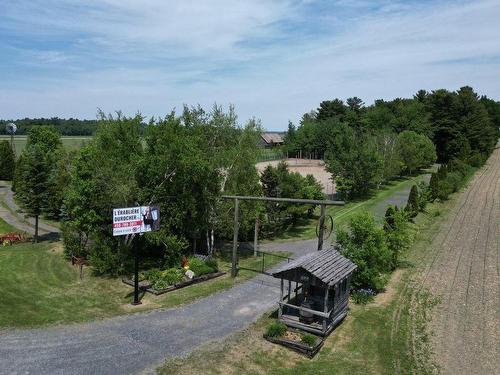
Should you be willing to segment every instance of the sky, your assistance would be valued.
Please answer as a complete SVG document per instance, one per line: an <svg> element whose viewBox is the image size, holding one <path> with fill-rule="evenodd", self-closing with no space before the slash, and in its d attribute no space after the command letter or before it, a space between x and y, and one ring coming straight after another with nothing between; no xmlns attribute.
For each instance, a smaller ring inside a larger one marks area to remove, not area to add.
<svg viewBox="0 0 500 375"><path fill-rule="evenodd" d="M359 96L368 106L376 99L410 97L420 89L446 88L452 91L469 84L479 93L500 100L500 0L448 1L258 0L178 0L0 0L0 119L12 119L29 117L96 118L98 107L109 114L119 109L128 115L164 116L173 109L181 110L183 105L200 105L208 109L216 103L226 108L233 103L242 125L251 118L260 119L267 130L285 130L289 120L297 124L303 114L317 108L322 100Z"/></svg>

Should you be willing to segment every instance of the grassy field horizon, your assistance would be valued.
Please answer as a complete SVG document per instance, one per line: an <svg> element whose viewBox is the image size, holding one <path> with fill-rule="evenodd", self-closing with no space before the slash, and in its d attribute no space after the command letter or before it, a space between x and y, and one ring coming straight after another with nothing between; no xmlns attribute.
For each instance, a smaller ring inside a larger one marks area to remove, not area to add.
<svg viewBox="0 0 500 375"><path fill-rule="evenodd" d="M64 147L68 150L76 150L80 148L87 143L94 137L91 136L61 136L61 140ZM25 148L27 139L27 135L16 135L14 138L14 148L17 156L19 156L24 148ZM10 142L11 137L7 135L0 135L0 141L6 140Z"/></svg>

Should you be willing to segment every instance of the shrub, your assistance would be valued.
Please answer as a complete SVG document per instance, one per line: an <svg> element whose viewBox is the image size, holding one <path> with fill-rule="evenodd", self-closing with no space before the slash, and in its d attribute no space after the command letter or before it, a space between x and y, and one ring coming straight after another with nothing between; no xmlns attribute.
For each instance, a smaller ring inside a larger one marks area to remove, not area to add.
<svg viewBox="0 0 500 375"><path fill-rule="evenodd" d="M459 172L455 172L451 172L447 175L447 179L445 180L449 183L451 191L452 192L456 192L460 189L462 185L464 180L464 176Z"/></svg>
<svg viewBox="0 0 500 375"><path fill-rule="evenodd" d="M469 173L473 172L474 168L469 164L461 160L458 159L454 159L449 163L448 168L448 173L453 172L458 172L464 177L468 175Z"/></svg>
<svg viewBox="0 0 500 375"><path fill-rule="evenodd" d="M469 158L468 163L473 167L477 167L475 168L481 167L484 163L484 157L479 153L475 153Z"/></svg>
<svg viewBox="0 0 500 375"><path fill-rule="evenodd" d="M316 338L314 335L310 334L305 334L301 336L301 342L310 346L314 346L316 342Z"/></svg>
<svg viewBox="0 0 500 375"><path fill-rule="evenodd" d="M151 282L152 283L161 279L161 272L159 269L155 268L145 271L140 273L139 278L139 280L147 280Z"/></svg>
<svg viewBox="0 0 500 375"><path fill-rule="evenodd" d="M442 164L438 169L437 172L438 180L443 180L446 178L448 170L446 164Z"/></svg>
<svg viewBox="0 0 500 375"><path fill-rule="evenodd" d="M219 269L217 259L213 257L210 257L205 260L206 265L210 267L213 271L213 272L217 272Z"/></svg>
<svg viewBox="0 0 500 375"><path fill-rule="evenodd" d="M287 327L284 323L280 322L276 321L278 322L274 322L267 328L266 335L269 337L279 337L283 336L287 329Z"/></svg>
<svg viewBox="0 0 500 375"><path fill-rule="evenodd" d="M166 281L160 278L161 279L156 280L152 282L151 283L153 289L160 290L165 289L171 285Z"/></svg>
<svg viewBox="0 0 500 375"><path fill-rule="evenodd" d="M422 181L418 183L418 188L419 196L418 194L419 211L424 212L428 202L431 200L430 197L430 189L428 185L423 181Z"/></svg>
<svg viewBox="0 0 500 375"><path fill-rule="evenodd" d="M373 301L376 293L371 289L358 289L360 290L356 290L351 293L351 296L354 302L358 304L363 304L363 305Z"/></svg>
<svg viewBox="0 0 500 375"><path fill-rule="evenodd" d="M413 185L410 191L407 203L406 210L408 211L409 215L409 216L413 218L417 216L419 211L419 195L418 190L416 185Z"/></svg>
<svg viewBox="0 0 500 375"><path fill-rule="evenodd" d="M452 188L450 185L450 184L447 179L439 180L438 197L439 199L443 201L448 199L449 194L453 193L452 192Z"/></svg>
<svg viewBox="0 0 500 375"><path fill-rule="evenodd" d="M194 272L196 276L198 276L214 272L216 272L217 268L213 266L213 260L209 263L196 257L190 257L189 260L189 268Z"/></svg>
<svg viewBox="0 0 500 375"><path fill-rule="evenodd" d="M411 238L409 230L409 225L406 211L393 211L391 219L393 224L384 228L386 235L386 240L387 246L391 253L391 268L394 269L398 266L400 254L407 249L408 249L411 243Z"/></svg>
<svg viewBox="0 0 500 375"><path fill-rule="evenodd" d="M151 284L153 288L157 290L164 289L179 282L183 280L184 276L183 271L178 268L170 268L163 271L155 268L145 271L140 274L140 280L143 279L148 280Z"/></svg>
<svg viewBox="0 0 500 375"><path fill-rule="evenodd" d="M349 232L343 229L339 230L337 238L343 254L357 265L358 268L354 274L352 284L354 288L368 288L376 290L382 289L385 285L387 281L385 274L391 270L392 260L392 254L386 243L384 230L376 224L373 217L367 213L363 213L353 217L350 221L349 226Z"/></svg>
<svg viewBox="0 0 500 375"><path fill-rule="evenodd" d="M184 278L184 274L182 270L178 268L170 268L161 272L161 279L165 281L170 285L174 285L176 283L180 281Z"/></svg>
<svg viewBox="0 0 500 375"><path fill-rule="evenodd" d="M89 253L88 260L92 268L94 273L98 275L102 275L106 274L115 275L122 273L124 271L122 266L120 264L120 258L116 252L106 243L100 243L97 244Z"/></svg>
<svg viewBox="0 0 500 375"><path fill-rule="evenodd" d="M386 211L384 221L384 225L383 227L386 232L394 228L394 220L393 215L394 217L395 209L392 207L394 206L389 205Z"/></svg>
<svg viewBox="0 0 500 375"><path fill-rule="evenodd" d="M438 198L439 194L439 185L438 176L436 173L432 173L431 176L429 184L429 197L431 202Z"/></svg>
<svg viewBox="0 0 500 375"><path fill-rule="evenodd" d="M87 251L83 243L82 238L84 238L84 234L79 234L75 231L64 221L61 226L61 230L64 247L64 254L69 260L73 256L83 257L87 257Z"/></svg>

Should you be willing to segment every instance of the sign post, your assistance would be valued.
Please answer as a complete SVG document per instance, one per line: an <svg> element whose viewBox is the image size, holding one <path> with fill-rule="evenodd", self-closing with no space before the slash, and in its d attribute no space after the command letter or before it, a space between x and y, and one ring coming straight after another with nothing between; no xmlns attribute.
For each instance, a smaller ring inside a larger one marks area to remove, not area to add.
<svg viewBox="0 0 500 375"><path fill-rule="evenodd" d="M158 230L160 225L160 211L158 206L136 206L138 207L133 207L113 209L113 236L130 235L134 237L135 235ZM132 305L140 305L141 303L139 299L139 249L135 246L134 283L134 300Z"/></svg>
<svg viewBox="0 0 500 375"><path fill-rule="evenodd" d="M135 306L143 303L139 300L139 251L137 246L135 246L135 251L134 249L135 254L134 275L134 300L131 304Z"/></svg>

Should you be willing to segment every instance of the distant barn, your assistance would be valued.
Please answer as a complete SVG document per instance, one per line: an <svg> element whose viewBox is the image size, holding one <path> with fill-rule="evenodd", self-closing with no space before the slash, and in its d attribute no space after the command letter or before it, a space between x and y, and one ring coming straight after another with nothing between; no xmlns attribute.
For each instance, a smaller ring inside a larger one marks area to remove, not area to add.
<svg viewBox="0 0 500 375"><path fill-rule="evenodd" d="M262 132L261 135L260 145L261 147L270 148L283 145L284 141L282 135L282 134L275 132Z"/></svg>
<svg viewBox="0 0 500 375"><path fill-rule="evenodd" d="M292 261L278 268L272 275L281 279L281 295L279 303L279 320L289 326L302 329L316 334L325 335L329 334L333 329L347 314L350 284L352 274L357 266L333 248L308 254ZM284 287L285 279L288 283L288 293L284 296Z"/></svg>

